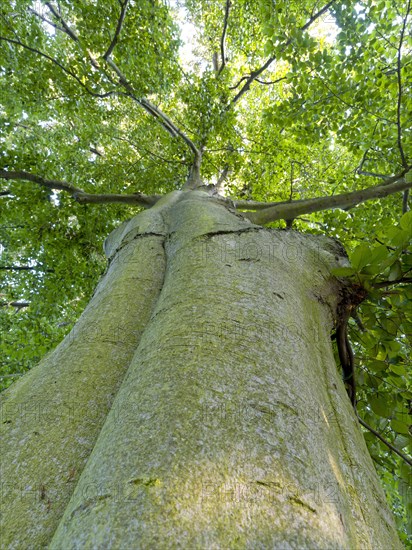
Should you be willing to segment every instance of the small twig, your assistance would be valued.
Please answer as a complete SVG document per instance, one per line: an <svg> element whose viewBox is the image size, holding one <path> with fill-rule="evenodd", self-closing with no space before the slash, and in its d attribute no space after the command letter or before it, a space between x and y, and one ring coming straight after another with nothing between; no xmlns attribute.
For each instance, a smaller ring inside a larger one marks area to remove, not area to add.
<svg viewBox="0 0 412 550"><path fill-rule="evenodd" d="M388 441L384 438L375 430L370 426L362 419L360 417L358 413L357 414L356 412L359 423L363 426L373 434L383 443L394 452L408 464L412 466L412 459L408 458L405 454L394 446Z"/></svg>
<svg viewBox="0 0 412 550"><path fill-rule="evenodd" d="M100 152L94 147L89 147L89 151L96 155L100 157L103 157L103 154Z"/></svg>
<svg viewBox="0 0 412 550"><path fill-rule="evenodd" d="M123 25L126 12L128 6L129 0L125 0L122 2L119 0L121 7L121 11L113 39L107 50L103 56L106 61L112 53L116 45Z"/></svg>
<svg viewBox="0 0 412 550"><path fill-rule="evenodd" d="M113 138L127 143L131 145L136 151L140 153L142 151L152 157L166 163L173 164L180 164L186 166L188 165L187 161L180 160L174 159L168 159L140 145L138 146L130 140L126 138L118 136L113 136Z"/></svg>
<svg viewBox="0 0 412 550"><path fill-rule="evenodd" d="M232 90L237 89L242 82L243 81L248 79L250 77L248 76L243 76L238 82L236 85L232 86L229 87L229 90Z"/></svg>
<svg viewBox="0 0 412 550"><path fill-rule="evenodd" d="M357 169L356 172L357 174L366 176L373 177L386 180L387 179L392 176L388 176L388 175L371 172L361 170Z"/></svg>
<svg viewBox="0 0 412 550"><path fill-rule="evenodd" d="M228 24L229 13L231 5L231 1L230 0L226 0L225 11L224 22L222 34L220 43L221 59L221 65L218 71L218 76L222 72L226 64L225 43L226 36Z"/></svg>
<svg viewBox="0 0 412 550"><path fill-rule="evenodd" d="M257 82L264 85L270 85L275 84L279 82L287 79L287 77L285 76L272 81L264 81L260 79L257 78L255 79L256 81Z"/></svg>

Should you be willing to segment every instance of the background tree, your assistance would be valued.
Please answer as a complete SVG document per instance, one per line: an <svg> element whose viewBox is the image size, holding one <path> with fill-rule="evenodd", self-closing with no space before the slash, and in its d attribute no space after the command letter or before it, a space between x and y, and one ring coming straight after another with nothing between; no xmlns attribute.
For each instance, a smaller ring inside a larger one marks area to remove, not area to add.
<svg viewBox="0 0 412 550"><path fill-rule="evenodd" d="M412 326L410 306L412 216L409 212L411 177L411 4L395 1L335 2L187 2L169 5L161 2L37 2L18 0L1 8L0 34L1 52L1 222L2 378L4 388L29 369L74 326L106 264L101 245L107 234L139 209L153 206L162 195L185 186L210 184L255 223L338 238L349 252L352 267L339 268L334 275L348 278L368 292L355 312L350 310L349 335L354 350L357 387L357 411L362 422L373 428L364 434L399 524L401 535L406 541L411 502L409 462L405 452L409 436L411 393L409 373ZM182 47L180 32L196 36L190 60Z"/></svg>

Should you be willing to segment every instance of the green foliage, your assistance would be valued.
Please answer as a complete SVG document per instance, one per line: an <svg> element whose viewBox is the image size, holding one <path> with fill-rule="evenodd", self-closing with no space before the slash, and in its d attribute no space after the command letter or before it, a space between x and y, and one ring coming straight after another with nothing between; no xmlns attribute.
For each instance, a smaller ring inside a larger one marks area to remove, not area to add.
<svg viewBox="0 0 412 550"><path fill-rule="evenodd" d="M203 150L202 176L211 184L227 169L226 193L238 199L284 201L338 194L365 188L399 172L412 158L412 79L412 18L404 2L367 0L334 4L303 31L303 27L321 6L312 1L242 0L231 2L224 45L226 62L222 68L221 43L226 2L189 0L169 4L160 0L131 0L112 57L139 99L144 96L161 109ZM56 8L78 41L62 30L62 22L39 0L14 0L0 7L0 170L22 170L51 179L64 180L91 193L165 193L183 185L193 159L184 141L172 136L125 92L115 71L103 58L115 34L122 4L116 0L61 0ZM63 192L45 189L29 181L0 181L0 322L3 336L0 374L5 388L67 334L87 302L105 265L101 242L112 229L135 213L137 208L123 205L81 205ZM294 229L337 237L348 250L352 267L343 267L335 273L365 287L369 294L350 323L350 337L355 351L359 415L391 443L406 454L411 423L412 267L412 215L402 207L402 197L394 195L379 201L371 201L345 211L337 209L303 216L294 221ZM405 464L370 432L364 434L406 543L412 529L405 519L412 516L410 478ZM247 82L247 78L271 59L267 68L234 105L233 100ZM180 30L196 39L190 58L182 46Z"/></svg>

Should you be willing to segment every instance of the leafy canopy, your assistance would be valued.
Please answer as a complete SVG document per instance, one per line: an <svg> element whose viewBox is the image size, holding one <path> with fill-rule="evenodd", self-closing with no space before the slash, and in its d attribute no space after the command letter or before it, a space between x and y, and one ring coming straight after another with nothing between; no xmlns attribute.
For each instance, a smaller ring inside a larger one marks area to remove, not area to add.
<svg viewBox="0 0 412 550"><path fill-rule="evenodd" d="M411 1L389 0L333 1L322 4L313 0L179 0L83 0L51 2L12 0L0 7L0 206L0 256L2 351L0 374L4 388L33 365L67 333L86 304L105 265L101 242L115 226L155 200L156 196L183 186L189 174L201 174L204 183L213 184L256 221L339 238L349 252L352 267L336 272L369 292L349 321L350 337L354 348L359 416L384 439L369 431L364 434L396 515L404 541L411 529L405 518L412 516L409 465L387 447L388 442L405 456L410 435L412 393L410 376L412 335L412 221L407 190L412 186L412 28ZM266 202L292 203L293 210L264 210ZM128 196L125 204L103 196L109 194ZM359 191L348 203L338 196ZM294 202L329 197L325 203Z"/></svg>

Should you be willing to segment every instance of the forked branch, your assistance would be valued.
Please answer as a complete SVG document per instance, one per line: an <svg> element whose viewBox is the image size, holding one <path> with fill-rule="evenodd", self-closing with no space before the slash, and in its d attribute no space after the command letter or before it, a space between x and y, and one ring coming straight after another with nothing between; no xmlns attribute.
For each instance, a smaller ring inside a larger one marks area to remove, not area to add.
<svg viewBox="0 0 412 550"><path fill-rule="evenodd" d="M196 173L200 168L201 160L202 156L200 151L189 137L164 113L160 109L145 98L139 98L136 96L132 85L111 58L107 58L106 61L119 78L119 82L126 91L125 96L129 97L135 101L162 124L163 127L174 137L179 136L193 152L194 156L193 166Z"/></svg>
<svg viewBox="0 0 412 550"><path fill-rule="evenodd" d="M158 120L167 131L174 137L179 136L193 152L194 158L191 173L189 180L190 185L198 184L200 181L201 152L192 141L167 115L145 98L138 98L131 84L115 63L110 56L116 45L123 25L129 0L119 1L121 8L121 12L117 24L114 36L106 52L102 57L118 77L118 83L125 89L126 93L123 93L116 90L101 94L90 90L74 72L64 66L57 60L45 53L35 48L33 48L19 41L0 36L0 39L20 46L47 59L55 64L67 74L73 78L90 94L94 96L103 98L113 95L122 95L133 99L151 115ZM62 31L66 33L72 40L79 44L80 40L79 36L73 31L57 9L51 2L47 2L46 4L54 18L60 23ZM89 60L95 68L102 70L95 59L87 52ZM105 77L109 76L105 73Z"/></svg>
<svg viewBox="0 0 412 550"><path fill-rule="evenodd" d="M242 96L248 91L252 83L277 59L278 54L283 52L293 41L293 38L290 38L284 42L284 43L276 54L268 58L268 59L262 66L255 70L251 72L250 76L245 79L246 81L245 83L237 94L232 100L229 105L229 107L232 106L239 101ZM308 21L304 25L299 28L299 31L303 32L306 30L320 17L334 4L335 0L331 0L320 10L316 14L312 15Z"/></svg>

